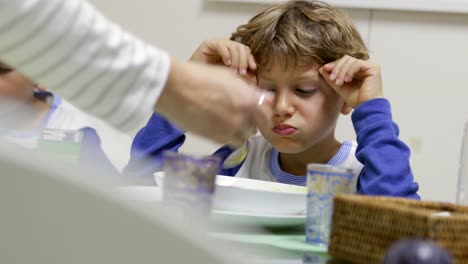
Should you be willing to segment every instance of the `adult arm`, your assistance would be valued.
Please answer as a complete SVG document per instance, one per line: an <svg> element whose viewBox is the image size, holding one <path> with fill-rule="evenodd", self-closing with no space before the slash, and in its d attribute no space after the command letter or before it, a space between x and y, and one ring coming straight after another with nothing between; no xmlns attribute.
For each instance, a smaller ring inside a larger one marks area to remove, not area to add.
<svg viewBox="0 0 468 264"><path fill-rule="evenodd" d="M123 31L116 25L109 21L86 1L74 0L0 0L0 58L35 81L56 92L80 108L97 116L124 130L132 129L150 114L164 87L170 68L170 57L161 50L147 45L131 35Z"/></svg>
<svg viewBox="0 0 468 264"><path fill-rule="evenodd" d="M253 131L255 119L263 117L263 113L257 107L261 94L233 73L218 67L193 63L178 63L173 60L163 51L148 45L122 30L116 25L109 21L84 0L0 0L0 59L37 82L56 92L80 108L102 119L123 130L129 130L136 127L155 109L183 129L208 138L220 143L242 144Z"/></svg>

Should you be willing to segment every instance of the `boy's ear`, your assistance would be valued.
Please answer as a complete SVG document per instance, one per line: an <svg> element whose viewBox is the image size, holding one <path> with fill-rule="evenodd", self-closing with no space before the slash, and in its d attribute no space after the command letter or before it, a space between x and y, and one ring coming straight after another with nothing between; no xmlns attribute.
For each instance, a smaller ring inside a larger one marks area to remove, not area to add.
<svg viewBox="0 0 468 264"><path fill-rule="evenodd" d="M354 109L350 106L345 102L344 102L342 107L341 112L343 115L347 115Z"/></svg>

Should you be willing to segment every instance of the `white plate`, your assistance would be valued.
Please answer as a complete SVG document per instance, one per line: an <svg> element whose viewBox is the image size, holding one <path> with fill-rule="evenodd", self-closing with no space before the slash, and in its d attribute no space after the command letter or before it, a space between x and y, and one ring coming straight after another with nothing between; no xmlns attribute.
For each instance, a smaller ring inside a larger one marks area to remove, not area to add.
<svg viewBox="0 0 468 264"><path fill-rule="evenodd" d="M159 187L151 186L123 186L121 187L117 187L113 189L113 192L117 195L119 195L125 197L130 200L145 202L158 202L162 200L162 192L160 188Z"/></svg>
<svg viewBox="0 0 468 264"><path fill-rule="evenodd" d="M266 214L234 211L218 210L213 209L212 214L213 220L222 223L226 223L246 225L252 225L274 227L283 227L305 225L305 214L294 215ZM122 187L115 187L113 190L116 195L123 196L130 200L145 202L160 202L162 199L162 190L160 187L148 186L126 186Z"/></svg>
<svg viewBox="0 0 468 264"><path fill-rule="evenodd" d="M235 177L218 175L216 178L215 192L213 200L213 210L235 212L253 215L273 215L277 216L296 215L304 214L306 207L306 188L299 186L258 180ZM162 184L164 177L164 172L157 172L154 176L158 186Z"/></svg>
<svg viewBox="0 0 468 264"><path fill-rule="evenodd" d="M238 212L226 211L212 210L212 216L213 220L225 223L229 223L249 225L256 225L272 227L285 227L294 226L305 225L305 215L274 215L264 214L244 213Z"/></svg>

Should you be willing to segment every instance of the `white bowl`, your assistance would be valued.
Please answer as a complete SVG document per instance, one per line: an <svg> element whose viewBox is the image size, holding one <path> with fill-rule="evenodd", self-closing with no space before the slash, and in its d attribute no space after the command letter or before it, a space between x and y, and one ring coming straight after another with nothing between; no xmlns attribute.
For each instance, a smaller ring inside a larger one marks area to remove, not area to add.
<svg viewBox="0 0 468 264"><path fill-rule="evenodd" d="M260 214L285 215L301 215L305 214L306 204L306 187L278 183L237 177L217 175L216 180L215 192L213 199L213 210ZM156 182L161 186L164 176L164 172L158 172L154 174Z"/></svg>
<svg viewBox="0 0 468 264"><path fill-rule="evenodd" d="M220 210L249 213L266 214L285 215L304 214L306 206L306 188L298 186L273 182L227 176L217 176L216 181L216 185L213 203L213 210Z"/></svg>

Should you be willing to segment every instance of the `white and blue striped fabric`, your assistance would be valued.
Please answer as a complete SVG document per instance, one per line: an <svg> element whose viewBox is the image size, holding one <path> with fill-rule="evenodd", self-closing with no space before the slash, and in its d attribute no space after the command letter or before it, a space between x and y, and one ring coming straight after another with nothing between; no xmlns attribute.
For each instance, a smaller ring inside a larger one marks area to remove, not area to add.
<svg viewBox="0 0 468 264"><path fill-rule="evenodd" d="M167 79L170 65L170 59L167 53L144 43L108 20L85 0L0 0L0 60L15 68L32 79L63 97L81 109L107 121L114 126L124 131L132 129L146 120L151 113Z"/></svg>

